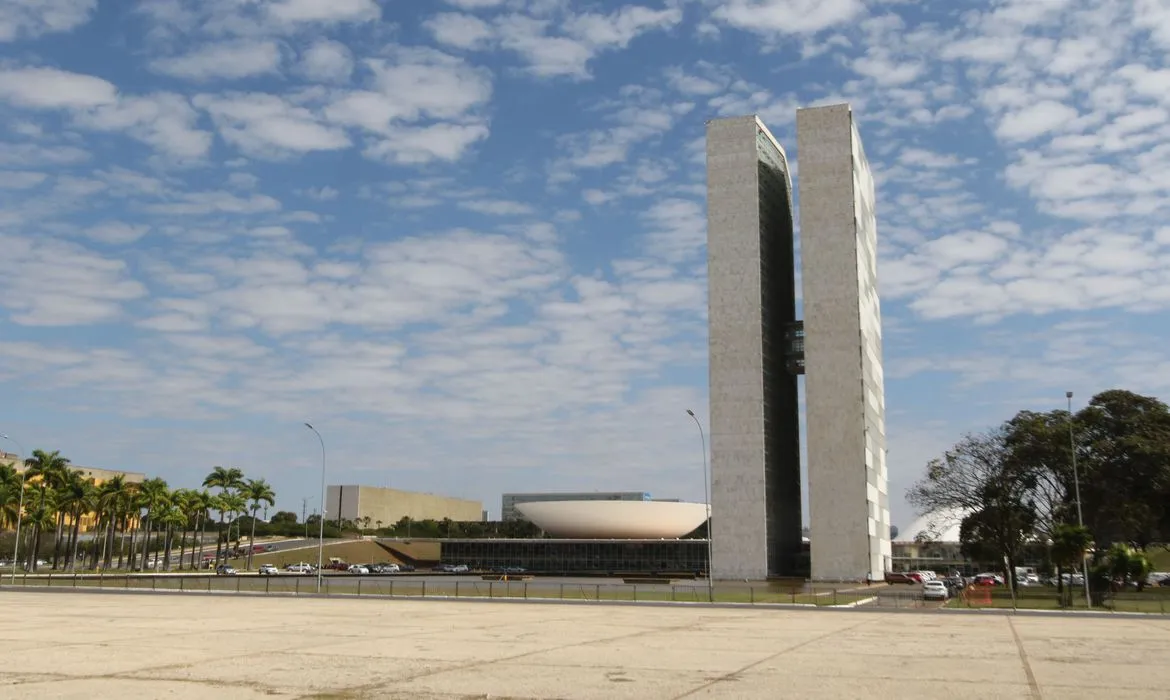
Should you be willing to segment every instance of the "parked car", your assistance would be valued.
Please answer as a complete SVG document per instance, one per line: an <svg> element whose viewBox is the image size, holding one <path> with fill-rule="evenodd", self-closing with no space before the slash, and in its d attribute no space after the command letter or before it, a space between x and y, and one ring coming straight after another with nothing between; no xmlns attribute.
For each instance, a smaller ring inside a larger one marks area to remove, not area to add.
<svg viewBox="0 0 1170 700"><path fill-rule="evenodd" d="M260 576L274 576L279 575L279 571L274 565L268 564L264 564L259 567L258 574Z"/></svg>
<svg viewBox="0 0 1170 700"><path fill-rule="evenodd" d="M923 598L926 600L947 600L950 596L947 586L941 581L935 580L931 580L923 583Z"/></svg>
<svg viewBox="0 0 1170 700"><path fill-rule="evenodd" d="M997 574L991 573L982 573L975 576L973 583L977 586L997 586L1004 585L1004 579Z"/></svg>
<svg viewBox="0 0 1170 700"><path fill-rule="evenodd" d="M236 575L237 571L232 566L226 565L221 565L216 568L216 575Z"/></svg>
<svg viewBox="0 0 1170 700"><path fill-rule="evenodd" d="M900 572L886 571L884 577L885 582L889 584L896 584L900 583L909 584L913 584L919 582L914 573L906 572Z"/></svg>
<svg viewBox="0 0 1170 700"><path fill-rule="evenodd" d="M367 575L370 573L370 569L366 566L361 564L355 564L348 566L347 571L352 574Z"/></svg>

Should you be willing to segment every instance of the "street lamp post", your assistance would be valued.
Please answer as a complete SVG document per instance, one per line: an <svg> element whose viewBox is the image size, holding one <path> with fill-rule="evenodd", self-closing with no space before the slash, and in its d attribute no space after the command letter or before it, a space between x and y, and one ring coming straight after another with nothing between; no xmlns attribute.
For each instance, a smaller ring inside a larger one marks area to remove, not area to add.
<svg viewBox="0 0 1170 700"><path fill-rule="evenodd" d="M704 491L707 519L706 523L707 533L707 543L708 565L707 577L709 601L714 603L714 590L713 586L714 572L713 549L712 543L713 539L711 516L711 510L708 471L708 462L705 435L700 421L692 410L687 409L686 413L692 418L698 428L701 439L704 471Z"/></svg>
<svg viewBox="0 0 1170 700"><path fill-rule="evenodd" d="M20 533L23 510L23 503L25 487L25 470L21 470L20 492L18 506L13 559L12 563L11 584L15 586L15 579L17 564L19 556ZM20 443L6 434L0 434L0 438L13 442L18 447L18 461L23 458L24 450Z"/></svg>
<svg viewBox="0 0 1170 700"><path fill-rule="evenodd" d="M305 421L304 425L316 435L320 443L322 456L322 465L320 495L322 508L321 509L321 517L319 523L319 536L318 559L316 590L317 594L321 593L322 579L323 553L323 535L325 512L325 500L326 456L325 447L323 439L319 432L309 423Z"/></svg>
<svg viewBox="0 0 1170 700"><path fill-rule="evenodd" d="M1074 431L1072 405L1073 391L1066 391L1066 398L1068 402L1068 423L1071 457L1074 480L1074 489L1079 527L1084 529L1081 498L1079 487L1079 479L1077 461L1077 455ZM1092 607L1090 588L1087 551L1082 551L1082 560L1083 584L1086 598L1086 604L1088 608Z"/></svg>

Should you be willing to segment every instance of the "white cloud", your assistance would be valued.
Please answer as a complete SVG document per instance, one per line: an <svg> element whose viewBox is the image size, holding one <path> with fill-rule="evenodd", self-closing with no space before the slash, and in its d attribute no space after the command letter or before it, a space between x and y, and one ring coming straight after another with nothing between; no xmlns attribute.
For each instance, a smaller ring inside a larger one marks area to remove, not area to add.
<svg viewBox="0 0 1170 700"><path fill-rule="evenodd" d="M133 225L118 221L108 221L88 228L83 231L85 236L96 241L112 245L122 245L132 243L142 238L149 231L149 227L145 225Z"/></svg>
<svg viewBox="0 0 1170 700"><path fill-rule="evenodd" d="M99 256L80 246L51 239L34 240L0 233L0 246L6 253L0 257L0 306L8 309L12 322L33 326L72 326L112 321L123 313L123 303L146 296L146 289L127 275L127 265L120 260Z"/></svg>
<svg viewBox="0 0 1170 700"><path fill-rule="evenodd" d="M505 0L444 0L447 4L466 9L472 10L499 7L504 4Z"/></svg>
<svg viewBox="0 0 1170 700"><path fill-rule="evenodd" d="M997 129L997 135L1009 141L1027 141L1056 130L1074 120L1078 115L1077 110L1062 103L1051 100L1045 100L1004 115Z"/></svg>
<svg viewBox="0 0 1170 700"><path fill-rule="evenodd" d="M812 34L854 19L864 12L865 8L861 0L718 0L712 15L715 19L742 30L765 34Z"/></svg>
<svg viewBox="0 0 1170 700"><path fill-rule="evenodd" d="M266 7L268 14L279 21L293 23L311 22L322 23L377 21L381 16L381 10L376 0L277 0Z"/></svg>
<svg viewBox="0 0 1170 700"><path fill-rule="evenodd" d="M0 7L0 41L13 41L19 39L32 39L45 34L67 32L87 22L97 5L97 0L6 0Z"/></svg>
<svg viewBox="0 0 1170 700"><path fill-rule="evenodd" d="M488 128L480 124L465 125L440 123L424 127L406 127L395 130L386 137L375 141L363 151L369 158L404 164L423 164L434 160L455 161L462 157L469 147L488 136Z"/></svg>
<svg viewBox="0 0 1170 700"><path fill-rule="evenodd" d="M101 78L50 68L21 68L17 69L0 70L0 98L20 106L41 109L62 109L83 108L109 104L115 101L118 92L113 84Z"/></svg>
<svg viewBox="0 0 1170 700"><path fill-rule="evenodd" d="M439 43L461 49L467 50L485 48L489 46L494 36L493 29L484 21L474 16L465 14L448 12L436 15L425 21L424 25L432 34Z"/></svg>
<svg viewBox="0 0 1170 700"><path fill-rule="evenodd" d="M244 153L258 157L270 158L321 150L336 150L348 147L351 143L343 130L329 125L309 109L292 103L276 95L261 93L229 93L221 95L199 95L194 98L195 105L209 113L224 140L240 148Z"/></svg>
<svg viewBox="0 0 1170 700"><path fill-rule="evenodd" d="M157 59L151 62L152 70L165 75L198 81L207 81L217 79L237 79L262 75L275 72L279 68L281 57L279 48L274 41L227 41L203 46L182 55Z"/></svg>
<svg viewBox="0 0 1170 700"><path fill-rule="evenodd" d="M651 31L670 28L681 22L682 14L678 8L655 10L640 6L629 5L607 15L588 13L570 15L561 22L559 28L563 35L550 34L549 30L558 26L553 22L520 15L509 15L495 19L493 27L501 46L521 55L528 64L528 70L535 75L543 77L565 76L579 78L589 78L587 63L603 50L625 48L637 36Z"/></svg>
<svg viewBox="0 0 1170 700"><path fill-rule="evenodd" d="M145 207L147 211L160 214L204 215L218 213L241 214L252 214L276 211L281 208L280 201L265 195L254 194L247 197L240 197L230 193L221 191L209 191L207 192L183 192L176 197L176 201L149 205Z"/></svg>
<svg viewBox="0 0 1170 700"><path fill-rule="evenodd" d="M300 72L308 79L319 82L344 82L348 81L352 73L354 65L353 55L345 44L327 39L318 39L301 55Z"/></svg>
<svg viewBox="0 0 1170 700"><path fill-rule="evenodd" d="M512 216L523 215L532 213L532 208L525 204L518 202L506 200L479 199L462 201L458 204L460 208L482 214L502 216Z"/></svg>
<svg viewBox="0 0 1170 700"><path fill-rule="evenodd" d="M196 128L198 116L184 97L170 92L136 97L123 97L114 103L100 106L75 116L78 123L92 129L111 131L122 131L159 151L181 159L197 159L205 155L210 148L212 140L211 134Z"/></svg>
<svg viewBox="0 0 1170 700"><path fill-rule="evenodd" d="M0 189L23 190L35 187L43 182L48 178L47 174L42 172L22 171L0 171Z"/></svg>

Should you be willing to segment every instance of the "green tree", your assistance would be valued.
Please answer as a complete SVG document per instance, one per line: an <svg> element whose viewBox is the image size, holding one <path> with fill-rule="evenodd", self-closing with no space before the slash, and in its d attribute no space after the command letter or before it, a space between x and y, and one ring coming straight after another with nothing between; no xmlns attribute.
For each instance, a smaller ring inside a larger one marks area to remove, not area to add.
<svg viewBox="0 0 1170 700"><path fill-rule="evenodd" d="M255 538L256 513L264 502L271 506L275 504L275 493L265 479L247 480L242 491L242 495L250 504L251 523L250 544L247 559L246 569L251 570L255 546L254 542Z"/></svg>
<svg viewBox="0 0 1170 700"><path fill-rule="evenodd" d="M1052 534L1050 557L1057 570L1058 594L1064 605L1071 605L1071 589L1064 585L1063 574L1066 569L1071 569L1083 561L1085 552L1091 547L1091 536L1087 528L1069 524L1062 524L1057 526Z"/></svg>
<svg viewBox="0 0 1170 700"><path fill-rule="evenodd" d="M1025 542L1034 534L1036 525L1035 504L1030 497L1036 487L1036 476L1029 466L1013 459L1009 443L1010 432L1005 426L980 434L969 434L941 457L928 463L926 477L915 484L908 493L908 500L924 514L949 512L962 514L960 533L965 554L978 561L1007 566L1006 574L1011 575Z"/></svg>
<svg viewBox="0 0 1170 700"><path fill-rule="evenodd" d="M29 550L29 570L36 572L42 533L45 529L45 517L47 512L49 528L53 528L55 510L49 510L49 491L63 485L68 479L70 460L61 456L59 451L48 452L41 450L33 450L32 456L25 461L26 470L25 474L26 480L38 480L39 500L36 506L39 516L30 522L32 528L31 543Z"/></svg>
<svg viewBox="0 0 1170 700"><path fill-rule="evenodd" d="M242 487L244 483L242 471L237 468L226 468L219 466L215 466L212 471L204 480L202 484L205 488L220 488L219 498L221 506L225 503L224 497L230 493ZM219 512L219 531L223 533L226 513L223 508L216 508ZM222 537L217 537L216 564L220 561Z"/></svg>
<svg viewBox="0 0 1170 700"><path fill-rule="evenodd" d="M291 526L296 525L298 521L296 513L288 511L279 511L274 513L269 522L273 525L286 526Z"/></svg>
<svg viewBox="0 0 1170 700"><path fill-rule="evenodd" d="M140 528L143 534L141 550L142 554L141 568L144 570L148 567L152 528L157 529L158 524L154 517L155 513L163 511L171 506L171 494L166 481L160 478L152 478L144 481L140 486L138 495L137 506L144 514L142 518L142 524ZM134 568L133 556L130 565Z"/></svg>
<svg viewBox="0 0 1170 700"><path fill-rule="evenodd" d="M1166 404L1154 398L1120 390L1111 390L1095 395L1086 407L1076 414L1074 421L1081 478L1081 496L1086 522L1099 546L1107 547L1114 543L1132 543L1144 550L1152 543L1170 541L1170 411Z"/></svg>

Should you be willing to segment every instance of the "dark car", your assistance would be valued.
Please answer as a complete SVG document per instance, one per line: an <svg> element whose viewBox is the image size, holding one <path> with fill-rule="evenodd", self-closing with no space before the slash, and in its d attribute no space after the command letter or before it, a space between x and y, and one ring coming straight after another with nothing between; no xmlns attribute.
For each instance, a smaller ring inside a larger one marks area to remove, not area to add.
<svg viewBox="0 0 1170 700"><path fill-rule="evenodd" d="M920 578L915 574L907 572L895 572L889 571L885 573L884 579L887 584L896 584L901 583L908 584L912 584L920 582Z"/></svg>

